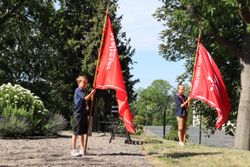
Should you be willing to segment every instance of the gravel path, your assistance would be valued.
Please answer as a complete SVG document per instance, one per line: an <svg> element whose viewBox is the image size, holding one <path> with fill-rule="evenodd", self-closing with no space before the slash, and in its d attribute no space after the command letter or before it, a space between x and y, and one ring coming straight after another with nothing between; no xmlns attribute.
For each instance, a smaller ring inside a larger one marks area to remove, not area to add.
<svg viewBox="0 0 250 167"><path fill-rule="evenodd" d="M124 138L117 137L109 144L109 135L95 134L89 138L88 156L73 158L70 156L71 146L71 139L69 134L65 137L49 139L31 139L33 140L24 139L12 140L0 139L0 167L7 166L73 166L97 166L132 167L148 167L150 166L145 159L145 155L140 152L140 146L136 145L129 145L124 143Z"/></svg>

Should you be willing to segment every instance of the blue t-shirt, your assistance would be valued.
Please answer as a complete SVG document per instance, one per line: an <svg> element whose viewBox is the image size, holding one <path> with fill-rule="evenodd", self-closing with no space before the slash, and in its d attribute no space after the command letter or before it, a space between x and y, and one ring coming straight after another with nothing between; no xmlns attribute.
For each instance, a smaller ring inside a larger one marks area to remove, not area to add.
<svg viewBox="0 0 250 167"><path fill-rule="evenodd" d="M182 108L181 105L183 103L187 100L187 97L183 95L182 96L178 95L176 95L176 116L185 117L187 114L187 108L185 107Z"/></svg>
<svg viewBox="0 0 250 167"><path fill-rule="evenodd" d="M79 87L75 89L74 98L74 112L77 113L85 113L86 107L86 102L85 97L86 93L85 92L82 88Z"/></svg>

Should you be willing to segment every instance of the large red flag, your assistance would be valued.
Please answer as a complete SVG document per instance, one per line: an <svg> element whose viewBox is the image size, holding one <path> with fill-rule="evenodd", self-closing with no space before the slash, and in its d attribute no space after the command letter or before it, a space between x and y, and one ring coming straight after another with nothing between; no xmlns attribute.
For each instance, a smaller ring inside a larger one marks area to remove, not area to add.
<svg viewBox="0 0 250 167"><path fill-rule="evenodd" d="M131 133L135 133L135 129L132 122L133 118L130 109L128 101L128 98L125 86L120 63L119 59L118 52L114 36L112 26L112 24L109 16L107 14L106 28L105 33L105 37L100 62L96 79L96 83L95 87L98 89L112 89L116 90L116 95L118 103L119 111L120 115L123 120L127 130Z"/></svg>
<svg viewBox="0 0 250 167"><path fill-rule="evenodd" d="M213 107L217 110L218 116L216 127L219 128L228 120L228 118L230 110L230 103L227 91L220 72L216 64L211 56L201 42L198 45L198 50L196 54L196 63L194 67L194 76L192 82L192 87L190 95L191 98L194 98L202 101Z"/></svg>

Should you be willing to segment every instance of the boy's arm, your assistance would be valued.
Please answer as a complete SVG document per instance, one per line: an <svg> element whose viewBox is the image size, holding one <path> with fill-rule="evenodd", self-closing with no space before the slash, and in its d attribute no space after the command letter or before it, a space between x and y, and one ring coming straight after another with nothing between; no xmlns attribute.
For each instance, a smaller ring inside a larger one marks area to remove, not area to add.
<svg viewBox="0 0 250 167"><path fill-rule="evenodd" d="M191 99L189 96L188 99L183 103L181 105L182 108L187 106L189 102Z"/></svg>
<svg viewBox="0 0 250 167"><path fill-rule="evenodd" d="M86 96L85 97L86 102L87 101L95 94L96 90L94 89Z"/></svg>

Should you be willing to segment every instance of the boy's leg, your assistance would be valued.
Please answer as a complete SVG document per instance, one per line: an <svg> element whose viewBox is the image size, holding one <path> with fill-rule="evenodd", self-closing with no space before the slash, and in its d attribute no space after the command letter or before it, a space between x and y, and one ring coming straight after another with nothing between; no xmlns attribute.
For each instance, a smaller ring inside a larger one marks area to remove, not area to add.
<svg viewBox="0 0 250 167"><path fill-rule="evenodd" d="M178 123L178 132L179 142L183 143L184 141L183 142L184 138L184 124L185 122L183 117L177 117Z"/></svg>
<svg viewBox="0 0 250 167"><path fill-rule="evenodd" d="M78 117L79 117L78 115L74 113L73 118L73 123L72 127L73 125L73 129L72 142L71 140L72 144L72 147L71 156L75 157L80 156L79 152L76 150L76 146L77 136L79 133L79 122L80 124Z"/></svg>
<svg viewBox="0 0 250 167"><path fill-rule="evenodd" d="M77 136L73 134L72 137L72 149L75 150L76 148L76 144Z"/></svg>
<svg viewBox="0 0 250 167"><path fill-rule="evenodd" d="M184 142L184 137L185 133L184 126L185 123L183 122L185 122L183 118L182 125L181 137L181 141Z"/></svg>
<svg viewBox="0 0 250 167"><path fill-rule="evenodd" d="M79 136L80 144L81 150L84 150L84 135L83 134Z"/></svg>
<svg viewBox="0 0 250 167"><path fill-rule="evenodd" d="M178 129L178 134L179 142L182 142L182 127L183 129L182 124L181 122L183 121L181 120L182 118L181 117L177 117Z"/></svg>
<svg viewBox="0 0 250 167"><path fill-rule="evenodd" d="M187 134L187 130L186 127L187 129L186 125L187 117L188 119L187 114L183 119L183 134L182 139L183 137L183 142L186 142L184 141L185 139L185 130Z"/></svg>

